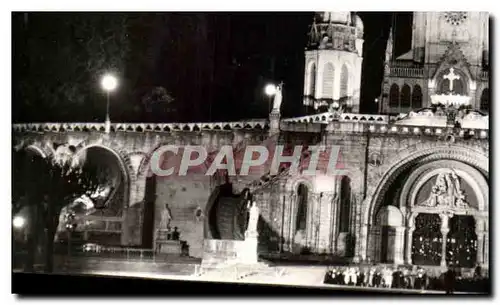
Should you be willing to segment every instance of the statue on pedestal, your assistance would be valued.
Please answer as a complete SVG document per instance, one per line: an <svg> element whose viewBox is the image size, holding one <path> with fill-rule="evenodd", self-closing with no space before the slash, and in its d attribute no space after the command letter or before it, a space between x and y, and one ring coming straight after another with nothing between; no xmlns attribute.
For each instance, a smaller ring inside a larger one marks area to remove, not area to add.
<svg viewBox="0 0 500 305"><path fill-rule="evenodd" d="M245 233L246 236L256 236L258 235L257 231L257 227L259 215L259 209L257 206L255 201L251 202L249 200L248 208L249 206L249 219L247 229Z"/></svg>
<svg viewBox="0 0 500 305"><path fill-rule="evenodd" d="M161 220L159 228L159 230L163 230L168 231L170 230L170 223L172 219L172 217L170 209L168 205L169 204L165 204L165 208L162 212L161 216Z"/></svg>
<svg viewBox="0 0 500 305"><path fill-rule="evenodd" d="M274 96L272 112L278 112L279 114L282 101L282 91L283 83L280 83L280 85L276 86L276 91Z"/></svg>

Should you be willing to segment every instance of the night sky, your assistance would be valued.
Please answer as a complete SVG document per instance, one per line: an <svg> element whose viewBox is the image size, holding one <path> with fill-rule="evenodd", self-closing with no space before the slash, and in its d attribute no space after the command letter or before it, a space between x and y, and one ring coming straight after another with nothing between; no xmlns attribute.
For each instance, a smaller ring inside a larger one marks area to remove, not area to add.
<svg viewBox="0 0 500 305"><path fill-rule="evenodd" d="M196 13L119 14L101 15L97 14L43 13L13 13L13 122L42 121L104 121L106 97L99 88L98 79L106 64L113 66L120 78L120 87L111 97L111 121L222 121L267 117L269 99L262 93L266 82L285 83L282 115L286 117L304 114L302 104L304 73L304 50L310 25L314 14L293 12L279 13ZM380 95L385 48L394 13L359 13L365 25L363 73L361 88L361 112L369 113L377 111L374 99ZM163 86L175 100L168 106L177 110L172 114L161 114L157 111L147 110L140 99L153 88ZM411 13L397 13L396 54L405 53L411 46ZM105 36L106 59L99 58L99 51L84 51L84 45L95 42L94 35ZM72 99L53 93L64 86ZM78 24L95 24L90 30L80 31ZM126 26L113 23L115 19L125 20ZM128 49L120 47L123 42L128 43ZM93 64L100 65L99 69L92 69ZM87 57L93 58L86 66Z"/></svg>

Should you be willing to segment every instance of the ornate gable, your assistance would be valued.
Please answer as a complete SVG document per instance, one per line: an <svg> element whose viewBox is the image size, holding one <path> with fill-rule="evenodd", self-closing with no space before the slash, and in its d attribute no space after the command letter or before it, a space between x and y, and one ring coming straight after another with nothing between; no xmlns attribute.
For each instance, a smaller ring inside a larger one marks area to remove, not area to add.
<svg viewBox="0 0 500 305"><path fill-rule="evenodd" d="M463 52L460 47L460 44L456 42L451 42L443 55L438 63L438 67L434 73L432 78L434 79L444 70L452 67L464 72L471 81L475 80L470 72L469 66L470 66Z"/></svg>

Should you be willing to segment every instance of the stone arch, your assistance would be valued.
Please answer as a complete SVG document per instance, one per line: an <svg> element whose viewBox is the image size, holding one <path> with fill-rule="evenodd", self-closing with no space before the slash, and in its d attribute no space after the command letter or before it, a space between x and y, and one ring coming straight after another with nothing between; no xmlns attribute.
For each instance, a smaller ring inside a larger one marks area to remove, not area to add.
<svg viewBox="0 0 500 305"><path fill-rule="evenodd" d="M46 158L49 156L46 151L41 148L38 146L34 144L30 144L32 145L28 145L25 149L26 151L30 151L35 153L39 155L40 156L45 159Z"/></svg>
<svg viewBox="0 0 500 305"><path fill-rule="evenodd" d="M453 160L436 160L419 166L415 171L411 173L403 188L400 198L399 205L402 210L410 209L412 208L411 204L415 203L417 193L426 182L431 178L441 172L449 172L453 171L468 184L472 187L478 200L478 211L487 211L488 195L489 191L487 181L477 169L465 163ZM451 168L452 170L444 169L447 167Z"/></svg>
<svg viewBox="0 0 500 305"><path fill-rule="evenodd" d="M394 108L399 107L399 100L400 96L399 91L399 86L395 83L391 85L389 95L389 107L390 107Z"/></svg>
<svg viewBox="0 0 500 305"><path fill-rule="evenodd" d="M411 89L409 85L405 83L402 88L401 93L400 100L400 104L402 108L407 108L411 107Z"/></svg>
<svg viewBox="0 0 500 305"><path fill-rule="evenodd" d="M376 216L376 221L374 225L374 229L372 230L373 236L371 237L375 239L373 253L373 258L377 261L385 263L395 263L397 264L402 262L402 254L400 250L404 245L404 237L402 234L402 227L404 220L402 212L396 207L388 204L379 210Z"/></svg>
<svg viewBox="0 0 500 305"><path fill-rule="evenodd" d="M482 111L489 112L490 108L490 100L489 95L490 97L489 88L484 88L481 94L480 101L480 110Z"/></svg>
<svg viewBox="0 0 500 305"><path fill-rule="evenodd" d="M74 158L78 158L84 152L91 148L96 147L106 150L116 157L121 171L124 185L124 202L122 207L125 209L130 206L130 201L129 203L131 187L135 179L133 175L133 168L129 159L126 154L118 152L114 149L102 144L88 144L85 142L79 144L75 153ZM123 213L127 212L124 209Z"/></svg>
<svg viewBox="0 0 500 305"><path fill-rule="evenodd" d="M414 109L418 109L422 108L422 96L423 98L421 86L417 84L413 87L412 98L412 102L411 107Z"/></svg>
<svg viewBox="0 0 500 305"><path fill-rule="evenodd" d="M378 211L376 219L376 225L387 225L396 227L404 225L404 217L400 209L392 205L387 205Z"/></svg>
<svg viewBox="0 0 500 305"><path fill-rule="evenodd" d="M369 234L373 227L374 213L378 208L387 190L401 173L417 163L442 159L451 159L464 162L479 169L484 173L488 173L489 161L488 156L482 152L463 145L446 145L435 147L429 145L413 145L402 151L398 155L393 158L395 162L384 164L381 169L384 174L378 180L374 188L368 187L368 196L364 199L360 237L357 252L361 259L365 259L367 254L367 250L372 241Z"/></svg>
<svg viewBox="0 0 500 305"><path fill-rule="evenodd" d="M485 172L488 172L489 159L483 153L471 148L457 145L452 145L419 149L416 144L403 151L394 163L386 165L387 169L384 174L379 180L377 186L367 198L368 205L363 216L366 224L369 225L373 224L373 215L378 209L385 193L392 183L400 173L419 162L443 159L448 159L460 161L473 166Z"/></svg>
<svg viewBox="0 0 500 305"><path fill-rule="evenodd" d="M322 94L324 98L329 98L333 99L334 89L334 81L335 69L333 64L329 62L325 63L323 71L323 73Z"/></svg>
<svg viewBox="0 0 500 305"><path fill-rule="evenodd" d="M300 184L304 184L309 188L311 192L314 191L314 183L309 176L300 176L294 177L290 176L287 180L285 186L285 188L289 194L291 192L296 192Z"/></svg>

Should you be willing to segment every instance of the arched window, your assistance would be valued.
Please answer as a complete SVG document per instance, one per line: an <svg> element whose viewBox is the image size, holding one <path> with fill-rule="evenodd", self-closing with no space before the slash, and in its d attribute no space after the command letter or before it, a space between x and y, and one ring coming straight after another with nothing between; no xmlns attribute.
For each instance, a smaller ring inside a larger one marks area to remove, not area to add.
<svg viewBox="0 0 500 305"><path fill-rule="evenodd" d="M390 89L389 100L389 106L392 107L399 107L399 87L397 84L393 84Z"/></svg>
<svg viewBox="0 0 500 305"><path fill-rule="evenodd" d="M334 68L332 64L328 62L325 66L323 73L323 88L322 93L325 98L333 98L333 93L334 73Z"/></svg>
<svg viewBox="0 0 500 305"><path fill-rule="evenodd" d="M409 85L407 84L405 84L402 89L401 92L401 98L400 100L402 109L403 108L407 108L411 107L411 89Z"/></svg>
<svg viewBox="0 0 500 305"><path fill-rule="evenodd" d="M350 221L351 199L351 192L350 177L344 176L341 181L340 186L340 200L339 231L340 233L349 232Z"/></svg>
<svg viewBox="0 0 500 305"><path fill-rule="evenodd" d="M413 89L412 98L412 107L413 109L417 109L422 108L422 91L420 86L419 85L415 85Z"/></svg>
<svg viewBox="0 0 500 305"><path fill-rule="evenodd" d="M298 206L296 218L296 231L302 230L306 230L307 216L307 212L308 192L308 188L304 184L300 184L297 191L297 202Z"/></svg>
<svg viewBox="0 0 500 305"><path fill-rule="evenodd" d="M309 71L308 82L309 86L308 91L308 95L313 96L315 96L316 77L316 67L315 63L312 63L312 64Z"/></svg>
<svg viewBox="0 0 500 305"><path fill-rule="evenodd" d="M489 88L485 88L482 92L480 100L480 110L482 111L489 112Z"/></svg>
<svg viewBox="0 0 500 305"><path fill-rule="evenodd" d="M340 93L339 97L340 99L344 98L348 96L348 81L349 77L348 70L347 66L344 64L341 71L340 86Z"/></svg>

